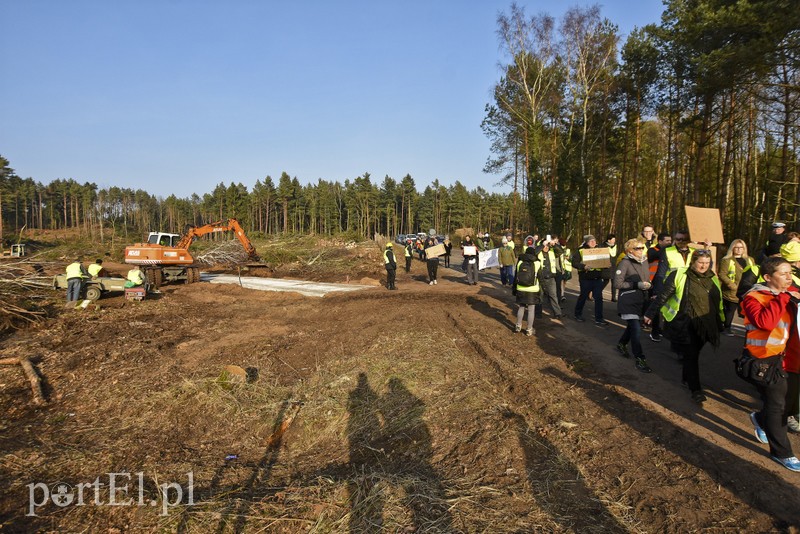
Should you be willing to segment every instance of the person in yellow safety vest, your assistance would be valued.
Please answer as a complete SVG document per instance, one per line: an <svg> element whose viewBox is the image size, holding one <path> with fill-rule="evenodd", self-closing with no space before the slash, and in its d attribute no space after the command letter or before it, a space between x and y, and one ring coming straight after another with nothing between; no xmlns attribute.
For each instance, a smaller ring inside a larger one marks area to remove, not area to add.
<svg viewBox="0 0 800 534"><path fill-rule="evenodd" d="M723 301L725 316L723 335L730 336L734 335L731 328L733 318L739 306L739 299L737 295L737 290L742 278L742 274L747 267L753 267L755 263L754 259L749 256L746 243L741 239L735 239L731 243L726 254L720 261L718 276L722 285Z"/></svg>
<svg viewBox="0 0 800 534"><path fill-rule="evenodd" d="M616 302L617 298L615 277L613 273L616 271L617 259L617 252L618 248L616 242L616 238L615 234L608 234L606 241L603 246L609 249L609 253L611 264L610 268L604 269L603 274L603 290L607 286L610 281L611 284L611 301Z"/></svg>
<svg viewBox="0 0 800 534"><path fill-rule="evenodd" d="M783 367L784 355L787 351L787 342L796 332L797 301L800 295L792 285L792 267L784 258L769 257L763 262L761 271L766 284L757 284L743 297L742 306L745 317L746 335L743 358L748 356L756 359L768 379L764 381L749 380L758 390L764 405L759 413L753 412L749 415L758 441L769 445L771 458L791 471L800 472L800 461L794 456L787 432L786 406L788 385L786 374Z"/></svg>
<svg viewBox="0 0 800 534"><path fill-rule="evenodd" d="M649 225L644 225L641 232L641 236L644 243L648 250L656 245L656 238L654 228L653 226L648 224Z"/></svg>
<svg viewBox="0 0 800 534"><path fill-rule="evenodd" d="M83 263L81 258L78 258L66 267L67 290L66 297L66 302L75 302L80 300L83 287L83 280L90 277Z"/></svg>
<svg viewBox="0 0 800 534"><path fill-rule="evenodd" d="M721 284L711 268L711 255L709 250L701 249L694 251L690 257L689 267L680 267L670 273L665 281L663 290L646 312L644 320L646 324L651 323L654 316L660 311L663 318L665 335L671 340L677 352L683 356L683 366L682 379L690 389L692 400L701 405L707 398L702 390L699 374L699 353L707 342L718 348L720 344L720 333L724 319Z"/></svg>
<svg viewBox="0 0 800 534"><path fill-rule="evenodd" d="M666 277L670 272L680 267L688 267L691 255L695 249L689 246L690 240L688 230L678 230L673 237L673 244L662 250L660 257L658 269L653 282L658 292Z"/></svg>
<svg viewBox="0 0 800 534"><path fill-rule="evenodd" d="M123 285L127 288L143 286L145 281L145 277L138 265L135 265L127 274L127 282Z"/></svg>
<svg viewBox="0 0 800 534"><path fill-rule="evenodd" d="M673 237L673 245L662 250L659 259L659 263L657 271L653 281L653 292L656 296L661 293L663 289L663 285L667 275L677 268L689 266L690 258L695 249L689 246L690 239L688 230L678 230ZM651 333L651 340L657 342L661 341L661 336Z"/></svg>
<svg viewBox="0 0 800 534"><path fill-rule="evenodd" d="M529 246L525 249L525 253L520 255L517 262L512 289L512 295L516 296L517 312L517 319L514 332L517 333L521 332L523 319L527 307L528 319L527 328L525 332L528 337L534 334L535 306L541 304L539 279L538 272L541 267L533 246Z"/></svg>
<svg viewBox="0 0 800 534"><path fill-rule="evenodd" d="M552 321L559 325L563 325L561 319L564 315L559 303L557 286L560 282L558 277L561 266L558 257L563 251L555 238L548 236L534 249L541 266L538 272L538 276L541 289L541 295L542 303L537 305L535 309L535 315L536 319L542 318L544 301L547 300L550 304L553 313L553 317Z"/></svg>
<svg viewBox="0 0 800 534"><path fill-rule="evenodd" d="M413 241L410 239L406 239L406 246L404 247L405 265L405 272L409 274L413 258Z"/></svg>
<svg viewBox="0 0 800 534"><path fill-rule="evenodd" d="M102 259L96 259L96 261L88 266L87 270L89 275L93 278L109 275L102 265L103 262Z"/></svg>
<svg viewBox="0 0 800 534"><path fill-rule="evenodd" d="M396 268L397 266L394 254L392 249L394 245L390 242L388 242L383 253L384 265L387 272L387 289L392 290L396 290L395 284L396 272Z"/></svg>

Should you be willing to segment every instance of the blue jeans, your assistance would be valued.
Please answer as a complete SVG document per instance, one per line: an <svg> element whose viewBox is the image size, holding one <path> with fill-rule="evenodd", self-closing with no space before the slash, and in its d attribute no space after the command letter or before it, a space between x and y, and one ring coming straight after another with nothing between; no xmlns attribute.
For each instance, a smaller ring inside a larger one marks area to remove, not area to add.
<svg viewBox="0 0 800 534"><path fill-rule="evenodd" d="M639 358L644 358L640 337L641 331L641 324L639 319L626 319L627 327L619 340L619 343L626 345L630 342L634 357Z"/></svg>
<svg viewBox="0 0 800 534"><path fill-rule="evenodd" d="M66 297L68 302L78 301L80 299L80 295L82 287L82 278L73 278L68 280L67 293Z"/></svg>
<svg viewBox="0 0 800 534"><path fill-rule="evenodd" d="M603 279L584 279L579 281L580 289L580 293L575 308L575 317L582 317L583 309L590 293L592 294L595 304L595 321L603 321L603 303L602 299Z"/></svg>
<svg viewBox="0 0 800 534"><path fill-rule="evenodd" d="M514 265L508 265L506 266L501 266L500 271L501 285L512 285L514 278Z"/></svg>

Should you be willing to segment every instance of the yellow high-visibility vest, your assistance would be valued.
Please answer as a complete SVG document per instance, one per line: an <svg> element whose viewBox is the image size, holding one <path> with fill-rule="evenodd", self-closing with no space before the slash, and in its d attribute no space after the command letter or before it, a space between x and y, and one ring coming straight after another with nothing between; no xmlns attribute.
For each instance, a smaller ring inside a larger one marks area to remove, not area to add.
<svg viewBox="0 0 800 534"><path fill-rule="evenodd" d="M688 267L680 267L676 269L675 282L675 292L662 307L660 311L666 321L669 322L673 320L679 311L687 276ZM721 285L717 277L713 276L713 281L719 292L720 297L719 302L719 316L724 323L725 318L722 301L722 294Z"/></svg>
<svg viewBox="0 0 800 534"><path fill-rule="evenodd" d="M73 262L66 267L66 276L67 280L75 278L83 278L83 273L80 262Z"/></svg>

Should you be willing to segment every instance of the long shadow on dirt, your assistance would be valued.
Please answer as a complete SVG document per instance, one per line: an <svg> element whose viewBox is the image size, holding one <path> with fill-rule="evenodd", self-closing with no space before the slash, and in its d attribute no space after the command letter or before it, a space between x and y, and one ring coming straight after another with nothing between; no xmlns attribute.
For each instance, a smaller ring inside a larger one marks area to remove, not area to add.
<svg viewBox="0 0 800 534"><path fill-rule="evenodd" d="M370 385L365 373L359 373L357 386L349 395L348 406L349 418L347 427L349 447L349 463L341 473L346 475L350 505L349 532L375 532L384 527L382 518L386 485L394 485L403 488L404 505L410 512L414 532L433 529L448 531L451 527L451 518L444 503L445 491L440 478L431 464L432 450L432 438L429 428L423 421L425 404L408 390L400 379L392 377L388 383L388 391L380 398Z"/></svg>
<svg viewBox="0 0 800 534"><path fill-rule="evenodd" d="M581 477L578 468L559 454L557 445L542 437L537 437L537 432L529 426L524 416L507 408L502 411L503 417L511 419L525 457L526 473L534 495L540 508L548 514L552 520L568 531L587 532L628 532L627 528L618 521L601 503L601 499L588 487L580 481ZM476 355L489 364L497 379L503 382L506 375L503 368L503 363L492 356L493 351L483 345L481 340L471 335L463 329L452 315L447 314L454 328L459 331ZM563 489L576 497L567 501L562 498L550 500L551 488L550 484L553 479L571 481L570 486ZM489 317L499 313L492 306L478 298L469 297L468 301L473 308ZM572 503L568 510L563 509L563 502ZM555 477L553 471L558 471ZM513 386L509 391L514 392Z"/></svg>
<svg viewBox="0 0 800 534"><path fill-rule="evenodd" d="M350 392L347 407L349 415L347 430L350 460L345 464L339 463L330 464L313 473L296 473L300 477L313 480L320 476L347 484L350 509L348 529L351 533L376 532L383 528L384 501L389 494L402 495L403 505L410 513L413 531L452 531L451 519L445 499L445 488L432 464L432 436L424 420L425 404L408 390L399 378L390 378L386 394L381 396L372 388L365 373L360 373L356 387ZM248 531L247 519L252 504L280 490L269 486L271 471L277 462L282 442L280 438L271 442L246 481L233 487L220 485L226 466L222 464L205 488L195 488L195 496L202 500L213 500L215 495L224 495L229 504L222 512L216 531L220 533L229 529L238 533ZM276 433L286 417L290 402L285 402L276 418ZM187 532L192 510L186 509L177 532Z"/></svg>
<svg viewBox="0 0 800 534"><path fill-rule="evenodd" d="M214 496L220 493L225 494L228 503L222 512L216 531L218 533L224 532L228 526L232 526L234 532L239 533L246 531L246 523L249 510L256 497L264 495L264 489L257 487L269 480L272 470L278 459L282 443L283 425L287 412L293 406L288 397L282 404L276 417L272 434L277 439L270 439L263 455L257 464L253 465L249 478L244 483L233 488L229 487L220 487L220 483L228 464L223 464L218 468L207 487L203 488L195 488L195 494L200 501L213 500ZM176 530L178 532L186 532L192 513L192 509L186 509Z"/></svg>
<svg viewBox="0 0 800 534"><path fill-rule="evenodd" d="M566 531L583 532L626 532L630 530L611 515L594 493L584 484L580 482L582 478L580 472L574 465L565 462L551 451L558 450L552 443L538 435L537 431L530 427L523 416L510 410L502 412L503 417L510 419L516 430L520 447L524 453L527 477L538 505L558 524ZM551 498L552 491L560 483L569 487L564 489L574 498L569 510L563 510L565 500L559 491L559 498Z"/></svg>
<svg viewBox="0 0 800 534"><path fill-rule="evenodd" d="M554 368L550 367L542 370L542 372L583 390L587 399L591 400L598 408L624 422L634 431L662 445L686 462L707 473L713 480L733 493L754 508L770 515L775 521L774 528L782 530L800 521L800 500L795 486L787 483L775 474L748 462L704 439L679 428L656 414L651 413L645 418L632 412L645 409L631 402L609 402L610 392L607 384L595 382L587 378L573 378ZM670 442L680 442L674 447L670 447ZM769 496L764 494L768 490Z"/></svg>

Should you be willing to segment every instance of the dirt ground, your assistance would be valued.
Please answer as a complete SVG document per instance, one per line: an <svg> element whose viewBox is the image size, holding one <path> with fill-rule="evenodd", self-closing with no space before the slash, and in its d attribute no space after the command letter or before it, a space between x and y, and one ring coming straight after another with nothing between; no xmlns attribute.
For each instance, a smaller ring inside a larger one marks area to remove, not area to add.
<svg viewBox="0 0 800 534"><path fill-rule="evenodd" d="M465 285L461 271L440 268L439 285L428 286L423 263L415 261L411 273L398 272L397 292L382 287L318 298L203 283L162 287L162 293L137 304L118 297L100 299L100 309L67 310L39 327L20 331L0 342L0 357L31 355L43 379L47 405L34 406L29 386L18 366L0 366L0 524L2 531L359 532L783 532L800 525L800 476L770 461L767 447L756 442L747 414L759 405L753 388L734 377L731 363L744 339L724 338L721 350L702 353L701 375L709 400L699 408L680 384L680 366L664 343L643 342L653 374L642 374L612 349L622 330L611 303L605 303L609 329L568 321L562 327L546 317L537 323L535 337L513 334L514 300L492 272L477 286ZM60 481L76 499L62 507L43 496L55 494ZM117 506L110 506L109 473L117 474ZM176 489L164 499L162 483L182 487L180 504ZM223 370L231 364L247 370L247 379ZM571 314L576 297L572 285L564 311Z"/></svg>

